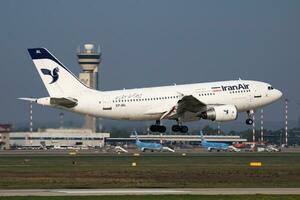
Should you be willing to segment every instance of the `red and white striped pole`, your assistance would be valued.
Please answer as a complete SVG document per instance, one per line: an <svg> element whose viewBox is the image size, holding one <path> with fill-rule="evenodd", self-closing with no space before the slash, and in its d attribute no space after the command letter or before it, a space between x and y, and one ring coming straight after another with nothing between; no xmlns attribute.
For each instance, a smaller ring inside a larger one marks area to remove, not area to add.
<svg viewBox="0 0 300 200"><path fill-rule="evenodd" d="M253 129L252 128L253 139L253 143L255 143L255 113L253 113L252 117L253 121L252 127Z"/></svg>
<svg viewBox="0 0 300 200"><path fill-rule="evenodd" d="M285 144L288 145L288 99L285 99Z"/></svg>
<svg viewBox="0 0 300 200"><path fill-rule="evenodd" d="M264 143L264 118L263 120L264 116L264 113L262 108L261 110L261 123L260 121L261 125L261 128L260 126L261 130L261 143Z"/></svg>
<svg viewBox="0 0 300 200"><path fill-rule="evenodd" d="M29 136L30 138L30 142L29 140L31 147L33 142L32 139L33 125L33 103L34 102L30 101L30 125L29 123L30 127L29 126L30 132Z"/></svg>
<svg viewBox="0 0 300 200"><path fill-rule="evenodd" d="M33 104L31 100L30 103L30 122L29 127L30 125L29 129L32 134L33 130Z"/></svg>

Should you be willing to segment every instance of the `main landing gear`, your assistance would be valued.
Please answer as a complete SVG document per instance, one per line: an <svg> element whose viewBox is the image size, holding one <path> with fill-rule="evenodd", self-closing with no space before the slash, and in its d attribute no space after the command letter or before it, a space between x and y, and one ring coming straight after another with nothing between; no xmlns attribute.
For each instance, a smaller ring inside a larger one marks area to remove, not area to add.
<svg viewBox="0 0 300 200"><path fill-rule="evenodd" d="M252 110L248 111L247 110L248 119L246 119L246 124L248 125L252 125L253 124L253 120L252 117L254 113L254 111Z"/></svg>
<svg viewBox="0 0 300 200"><path fill-rule="evenodd" d="M161 126L160 120L156 120L156 123L155 124L150 126L150 131L153 132L165 133L166 131L166 127L162 125ZM188 131L188 127L186 126L180 125L179 123L177 124L172 126L172 131L174 132L187 133Z"/></svg>
<svg viewBox="0 0 300 200"><path fill-rule="evenodd" d="M177 124L172 126L172 131L175 132L187 133L188 131L188 127L186 126L181 125Z"/></svg>
<svg viewBox="0 0 300 200"><path fill-rule="evenodd" d="M156 124L150 126L150 131L153 132L165 133L166 131L166 127L160 124L160 120L158 120L157 119Z"/></svg>

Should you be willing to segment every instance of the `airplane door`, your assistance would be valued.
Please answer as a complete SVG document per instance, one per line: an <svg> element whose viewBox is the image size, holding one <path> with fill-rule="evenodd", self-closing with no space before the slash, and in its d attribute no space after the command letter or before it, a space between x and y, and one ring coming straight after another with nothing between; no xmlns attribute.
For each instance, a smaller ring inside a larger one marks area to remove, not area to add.
<svg viewBox="0 0 300 200"><path fill-rule="evenodd" d="M107 100L109 99L104 99L102 102L102 110L112 110L112 105L111 101Z"/></svg>
<svg viewBox="0 0 300 200"><path fill-rule="evenodd" d="M255 88L252 90L255 91L251 93L250 100L251 105L254 106L258 105L262 97L262 92L259 90Z"/></svg>

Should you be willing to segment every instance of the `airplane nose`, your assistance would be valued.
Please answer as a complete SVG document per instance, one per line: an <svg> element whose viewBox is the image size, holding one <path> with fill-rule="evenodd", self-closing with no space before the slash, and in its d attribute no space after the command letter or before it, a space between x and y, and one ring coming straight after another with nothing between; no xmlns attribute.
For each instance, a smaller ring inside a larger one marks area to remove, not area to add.
<svg viewBox="0 0 300 200"><path fill-rule="evenodd" d="M280 90L276 90L276 99L280 99L281 98L283 94Z"/></svg>

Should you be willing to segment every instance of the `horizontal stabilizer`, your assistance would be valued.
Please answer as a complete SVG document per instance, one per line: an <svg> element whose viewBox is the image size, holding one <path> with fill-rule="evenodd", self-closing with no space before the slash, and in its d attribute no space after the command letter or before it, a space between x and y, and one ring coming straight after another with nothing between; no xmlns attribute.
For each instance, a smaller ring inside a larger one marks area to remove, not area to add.
<svg viewBox="0 0 300 200"><path fill-rule="evenodd" d="M78 100L74 98L68 97L63 97L59 98L53 97L46 97L42 98L37 98L39 99L33 98L19 98L17 99L24 100L34 102L38 103L37 104L49 106L57 106L61 107L70 108L74 107L78 105Z"/></svg>
<svg viewBox="0 0 300 200"><path fill-rule="evenodd" d="M65 107L70 108L77 106L78 102L78 100L73 98L55 98L51 97L50 100L50 104L53 105L61 106Z"/></svg>
<svg viewBox="0 0 300 200"><path fill-rule="evenodd" d="M16 99L22 100L34 102L38 101L37 100L36 98L29 98L23 97L25 98L21 97L23 98L18 98Z"/></svg>

